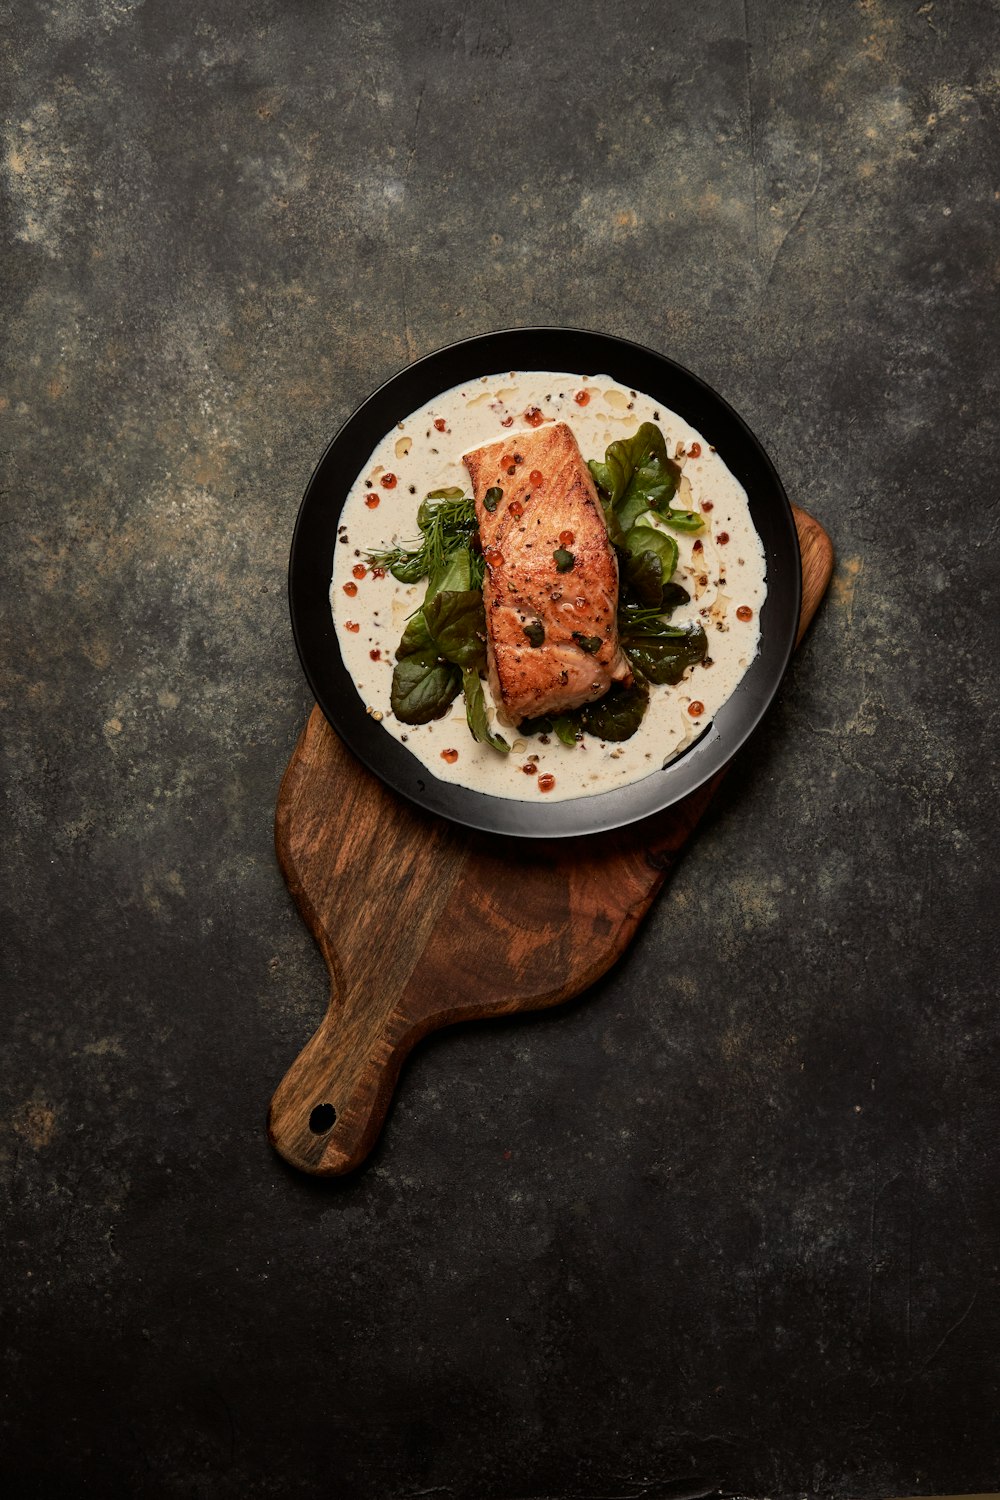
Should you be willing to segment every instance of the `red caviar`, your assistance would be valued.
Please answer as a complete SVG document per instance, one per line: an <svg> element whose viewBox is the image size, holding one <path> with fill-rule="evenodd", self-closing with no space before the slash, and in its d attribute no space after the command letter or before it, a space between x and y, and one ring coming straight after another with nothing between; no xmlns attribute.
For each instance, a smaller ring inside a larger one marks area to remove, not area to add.
<svg viewBox="0 0 1000 1500"><path fill-rule="evenodd" d="M703 551L703 541L697 538L693 544L693 552L699 552Z"/></svg>
<svg viewBox="0 0 1000 1500"><path fill-rule="evenodd" d="M582 612L588 608L588 601L582 596L577 596L573 602L575 610Z"/></svg>
<svg viewBox="0 0 1000 1500"><path fill-rule="evenodd" d="M437 431L442 433L446 431L446 421L442 418L434 419L433 426Z"/></svg>
<svg viewBox="0 0 1000 1500"><path fill-rule="evenodd" d="M529 473L529 479L532 485L537 486L541 485L544 479L544 475L540 470L534 469Z"/></svg>
<svg viewBox="0 0 1000 1500"><path fill-rule="evenodd" d="M365 502L367 507L372 509L377 508L380 502L380 497L376 494L370 494L366 496Z"/></svg>
<svg viewBox="0 0 1000 1500"><path fill-rule="evenodd" d="M524 773L528 775L533 775L537 773L537 767L535 763L528 761L521 768Z"/></svg>
<svg viewBox="0 0 1000 1500"><path fill-rule="evenodd" d="M495 566L503 562L503 556L499 548L489 545L482 552L488 564Z"/></svg>
<svg viewBox="0 0 1000 1500"><path fill-rule="evenodd" d="M506 470L515 464L515 459L513 454L505 454L501 456L500 463L501 468Z"/></svg>
<svg viewBox="0 0 1000 1500"><path fill-rule="evenodd" d="M512 426L514 420L512 416L509 416L501 420L501 425L506 428Z"/></svg>
<svg viewBox="0 0 1000 1500"><path fill-rule="evenodd" d="M541 410L537 407L529 407L524 413L524 420L532 427L538 427L544 420L544 416Z"/></svg>
<svg viewBox="0 0 1000 1500"><path fill-rule="evenodd" d="M700 717L705 712L705 705L700 701L695 699L688 707L688 711L689 715L694 718Z"/></svg>
<svg viewBox="0 0 1000 1500"><path fill-rule="evenodd" d="M453 748L447 748L441 751L441 758L450 764L454 764L458 758L458 751Z"/></svg>
<svg viewBox="0 0 1000 1500"><path fill-rule="evenodd" d="M359 563L353 566L352 572L355 579L362 580L366 575L367 570L364 565Z"/></svg>
<svg viewBox="0 0 1000 1500"><path fill-rule="evenodd" d="M576 392L574 398L577 405L584 406L589 403L590 398L590 394L587 390L581 389Z"/></svg>
<svg viewBox="0 0 1000 1500"><path fill-rule="evenodd" d="M356 583L352 582L344 583L343 590L348 596L353 597L357 595L358 591L358 587Z"/></svg>
<svg viewBox="0 0 1000 1500"><path fill-rule="evenodd" d="M688 456L695 459L701 457L702 449L700 443L694 441L688 451Z"/></svg>
<svg viewBox="0 0 1000 1500"><path fill-rule="evenodd" d="M571 545L575 540L575 533L571 530L564 530L559 535L559 541L564 545Z"/></svg>
<svg viewBox="0 0 1000 1500"><path fill-rule="evenodd" d="M386 569L381 567L374 567L372 570L372 575L373 579L380 579L386 577Z"/></svg>
<svg viewBox="0 0 1000 1500"><path fill-rule="evenodd" d="M381 660L381 650L377 648L371 650L369 654L372 661L377 661Z"/></svg>
<svg viewBox="0 0 1000 1500"><path fill-rule="evenodd" d="M520 517L523 513L523 506L518 500L513 500L508 507L509 514L516 518Z"/></svg>
<svg viewBox="0 0 1000 1500"><path fill-rule="evenodd" d="M743 605L737 608L736 615L739 620L746 622L752 619L753 613L752 609L748 606Z"/></svg>
<svg viewBox="0 0 1000 1500"><path fill-rule="evenodd" d="M716 535L716 542L721 545L727 544L730 540L728 532L722 531Z"/></svg>
<svg viewBox="0 0 1000 1500"><path fill-rule="evenodd" d="M701 507L703 512L710 512L714 507L713 502L709 500L704 500Z"/></svg>
<svg viewBox="0 0 1000 1500"><path fill-rule="evenodd" d="M352 633L357 633L360 629L360 624L350 621L345 621L345 628Z"/></svg>
<svg viewBox="0 0 1000 1500"><path fill-rule="evenodd" d="M390 489L395 487L397 483L397 479L394 473L388 472L381 476L380 483L384 488Z"/></svg>
<svg viewBox="0 0 1000 1500"><path fill-rule="evenodd" d="M540 792L545 792L551 791L555 785L555 776L549 773L546 773L538 777L537 785Z"/></svg>

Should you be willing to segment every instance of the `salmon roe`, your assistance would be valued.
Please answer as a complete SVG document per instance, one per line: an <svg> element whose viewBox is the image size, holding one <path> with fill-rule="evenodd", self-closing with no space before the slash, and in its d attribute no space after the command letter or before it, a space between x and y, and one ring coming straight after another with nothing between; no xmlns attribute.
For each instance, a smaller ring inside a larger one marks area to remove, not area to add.
<svg viewBox="0 0 1000 1500"><path fill-rule="evenodd" d="M730 540L728 532L722 531L716 535L716 540L719 545L726 545Z"/></svg>
<svg viewBox="0 0 1000 1500"><path fill-rule="evenodd" d="M381 661L381 651L378 647L369 652L370 659L373 661Z"/></svg>
<svg viewBox="0 0 1000 1500"><path fill-rule="evenodd" d="M578 612L582 612L588 608L588 601L582 596L578 596L573 600L574 607Z"/></svg>
<svg viewBox="0 0 1000 1500"><path fill-rule="evenodd" d="M458 751L453 748L447 748L441 751L441 758L450 764L454 764L458 758Z"/></svg>
<svg viewBox="0 0 1000 1500"><path fill-rule="evenodd" d="M364 565L359 563L352 568L352 572L355 579L361 580L365 577L367 571Z"/></svg>
<svg viewBox="0 0 1000 1500"><path fill-rule="evenodd" d="M537 785L540 792L545 792L551 791L555 785L555 776L549 773L546 773L538 777Z"/></svg>
<svg viewBox="0 0 1000 1500"><path fill-rule="evenodd" d="M736 615L739 620L746 622L752 619L753 613L752 609L748 606L743 605L737 608Z"/></svg>
<svg viewBox="0 0 1000 1500"><path fill-rule="evenodd" d="M512 416L509 416L501 420L501 425L506 428L510 427L513 423L514 420Z"/></svg>
<svg viewBox="0 0 1000 1500"><path fill-rule="evenodd" d="M508 505L508 513L514 517L517 518L523 515L523 506L519 501L515 500Z"/></svg>
<svg viewBox="0 0 1000 1500"><path fill-rule="evenodd" d="M442 433L446 431L446 421L442 418L434 419L433 426L437 431Z"/></svg>
<svg viewBox="0 0 1000 1500"><path fill-rule="evenodd" d="M532 485L537 486L543 484L544 476L540 470L534 469L529 473L529 479Z"/></svg>
<svg viewBox="0 0 1000 1500"><path fill-rule="evenodd" d="M487 546L482 553L488 563L495 566L500 564L504 560L501 551L496 546Z"/></svg>
<svg viewBox="0 0 1000 1500"><path fill-rule="evenodd" d="M515 464L515 460L514 455L509 453L501 456L500 463L501 468L506 470Z"/></svg>
<svg viewBox="0 0 1000 1500"><path fill-rule="evenodd" d="M366 496L365 502L367 507L373 509L378 507L380 502L380 497L376 494L370 494Z"/></svg>
<svg viewBox="0 0 1000 1500"><path fill-rule="evenodd" d="M703 512L711 512L714 507L713 502L709 500L704 500L701 507Z"/></svg>
<svg viewBox="0 0 1000 1500"><path fill-rule="evenodd" d="M702 449L700 443L694 441L691 445L688 451L688 456L695 459L701 457Z"/></svg>
<svg viewBox="0 0 1000 1500"><path fill-rule="evenodd" d="M586 390L582 389L575 392L574 400L578 405L583 406L588 405L590 398L590 393Z"/></svg>
<svg viewBox="0 0 1000 1500"><path fill-rule="evenodd" d="M343 585L343 590L348 596L353 597L357 595L358 591L358 587L356 583L352 582L348 582Z"/></svg>
<svg viewBox="0 0 1000 1500"><path fill-rule="evenodd" d="M544 420L544 416L541 410L537 407L529 407L524 413L524 420L532 427L538 427Z"/></svg>
<svg viewBox="0 0 1000 1500"><path fill-rule="evenodd" d="M528 761L520 768L526 775L535 775L537 772L537 767L535 763Z"/></svg>
<svg viewBox="0 0 1000 1500"><path fill-rule="evenodd" d="M388 472L381 476L380 483L384 488L390 489L395 487L397 483L397 479L394 473Z"/></svg>
<svg viewBox="0 0 1000 1500"><path fill-rule="evenodd" d="M374 567L372 570L372 575L373 579L383 579L386 575L386 569L382 567Z"/></svg>
<svg viewBox="0 0 1000 1500"><path fill-rule="evenodd" d="M688 707L687 712L693 718L697 718L703 715L705 708L704 704L699 700L694 700Z"/></svg>
<svg viewBox="0 0 1000 1500"><path fill-rule="evenodd" d="M349 632L356 633L360 631L360 624L352 621L345 621L345 627Z"/></svg>
<svg viewBox="0 0 1000 1500"><path fill-rule="evenodd" d="M559 535L559 541L564 545L571 545L575 540L575 533L571 530L564 530Z"/></svg>

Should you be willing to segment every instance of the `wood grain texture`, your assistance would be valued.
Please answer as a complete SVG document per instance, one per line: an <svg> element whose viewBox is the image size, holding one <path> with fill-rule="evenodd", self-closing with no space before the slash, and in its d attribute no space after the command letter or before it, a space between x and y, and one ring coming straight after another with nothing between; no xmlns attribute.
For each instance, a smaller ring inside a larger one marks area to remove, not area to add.
<svg viewBox="0 0 1000 1500"><path fill-rule="evenodd" d="M573 840L522 841L477 833L431 816L395 795L356 761L315 707L280 784L276 815L276 851L286 882L326 961L331 981L329 1005L321 1025L283 1079L271 1103L267 1129L272 1144L290 1164L317 1175L349 1172L365 1159L380 1131L403 1060L421 1036L452 1022L552 1006L581 993L620 957L709 803L724 771L676 805L627 828ZM803 574L800 640L828 585L834 560L830 539L817 521L796 509ZM332 1105L336 1123L323 1131L309 1124L315 1108Z"/></svg>

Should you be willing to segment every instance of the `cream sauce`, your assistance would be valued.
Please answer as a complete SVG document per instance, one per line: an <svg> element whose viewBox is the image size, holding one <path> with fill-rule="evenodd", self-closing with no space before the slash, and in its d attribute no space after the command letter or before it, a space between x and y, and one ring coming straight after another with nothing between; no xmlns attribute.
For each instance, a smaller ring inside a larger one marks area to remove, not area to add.
<svg viewBox="0 0 1000 1500"><path fill-rule="evenodd" d="M641 780L670 761L704 729L737 686L758 651L760 611L767 593L763 545L753 526L744 489L701 434L661 404L606 377L546 372L508 372L483 378L441 394L386 434L351 488L340 519L330 594L342 657L369 712L436 777L502 798L557 801L603 792ZM671 614L674 625L698 620L708 633L708 656L675 685L652 686L649 707L639 730L628 742L603 744L587 734L574 748L522 736L497 722L488 683L483 683L492 723L514 748L507 756L471 739L461 692L445 716L421 727L401 724L390 713L390 688L396 649L407 619L421 605L428 583L406 586L391 577L356 576L369 552L417 539L416 511L428 491L456 485L472 493L462 454L509 433L512 445L529 426L523 414L536 406L546 419L565 420L575 433L584 459L602 459L609 442L632 435L642 421L656 422L684 470L676 506L703 511L706 527L697 537L670 531L679 545L679 562L674 578L689 590L692 602ZM541 792L538 779L547 773L556 779L551 791ZM752 611L749 620L737 617L739 609ZM688 711L700 703L703 711L695 718Z"/></svg>

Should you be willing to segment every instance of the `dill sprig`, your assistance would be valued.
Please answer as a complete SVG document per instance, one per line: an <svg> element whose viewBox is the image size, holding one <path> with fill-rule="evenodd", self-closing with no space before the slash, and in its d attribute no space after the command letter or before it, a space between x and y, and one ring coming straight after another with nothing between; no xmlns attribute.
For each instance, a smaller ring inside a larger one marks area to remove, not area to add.
<svg viewBox="0 0 1000 1500"><path fill-rule="evenodd" d="M366 559L371 566L385 567L401 582L412 583L439 573L450 558L461 548L469 549L473 588L481 586L484 567L478 544L478 530L473 499L456 487L429 493L419 508L417 519L421 537L394 546L369 552Z"/></svg>

